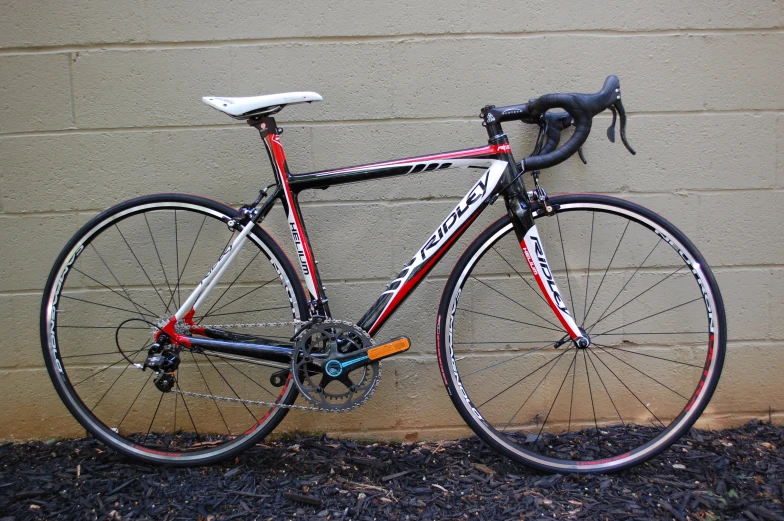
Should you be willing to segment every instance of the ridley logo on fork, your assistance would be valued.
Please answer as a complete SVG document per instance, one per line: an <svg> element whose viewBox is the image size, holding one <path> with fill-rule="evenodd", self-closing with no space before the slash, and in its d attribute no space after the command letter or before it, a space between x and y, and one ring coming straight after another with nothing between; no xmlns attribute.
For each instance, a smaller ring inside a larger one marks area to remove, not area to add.
<svg viewBox="0 0 784 521"><path fill-rule="evenodd" d="M579 348L588 347L589 341L569 312L566 304L562 297L546 258L536 225L534 224L526 233L520 244L530 269L549 305L569 335L576 343Z"/></svg>

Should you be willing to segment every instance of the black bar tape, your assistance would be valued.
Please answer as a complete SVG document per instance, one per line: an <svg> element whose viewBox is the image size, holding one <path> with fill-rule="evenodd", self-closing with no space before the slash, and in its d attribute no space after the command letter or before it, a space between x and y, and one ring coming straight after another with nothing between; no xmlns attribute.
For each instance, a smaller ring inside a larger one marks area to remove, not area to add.
<svg viewBox="0 0 784 521"><path fill-rule="evenodd" d="M574 120L575 132L562 147L544 154L528 157L523 162L525 171L540 170L551 167L564 161L574 154L583 145L590 133L593 117L616 102L620 95L620 87L618 77L614 75L607 78L601 91L595 94L547 94L528 103L527 108L532 116L543 115L549 110L555 108L561 108L567 111Z"/></svg>

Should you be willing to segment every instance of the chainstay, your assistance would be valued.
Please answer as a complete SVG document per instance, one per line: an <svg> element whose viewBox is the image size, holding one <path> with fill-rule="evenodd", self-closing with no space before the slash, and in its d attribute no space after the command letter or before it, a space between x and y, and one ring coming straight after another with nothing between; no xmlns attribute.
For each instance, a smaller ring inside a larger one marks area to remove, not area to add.
<svg viewBox="0 0 784 521"><path fill-rule="evenodd" d="M279 403L220 396L203 393L197 393L173 388L170 392L186 396L190 396L196 398L203 398L238 403L242 403L248 405L256 405L298 410L338 413L347 412L356 409L368 401L374 393L377 386L374 386L364 399L351 407L341 410L326 409L321 407ZM259 323L247 323L199 325L196 327L203 328L223 329L230 328L256 328L290 326L302 326L310 323L309 321L295 320L290 321ZM327 319L323 322L335 323L350 326L356 325L347 321L332 319ZM382 373L382 368L379 362L378 369L378 380L380 380ZM189 330L194 327L183 324L182 327Z"/></svg>

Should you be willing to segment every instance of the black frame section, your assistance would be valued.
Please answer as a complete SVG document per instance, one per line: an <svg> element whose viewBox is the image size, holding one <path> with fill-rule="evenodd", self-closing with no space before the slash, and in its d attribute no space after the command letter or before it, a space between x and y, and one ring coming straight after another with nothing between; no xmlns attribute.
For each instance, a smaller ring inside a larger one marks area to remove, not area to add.
<svg viewBox="0 0 784 521"><path fill-rule="evenodd" d="M288 212L285 188L287 184L294 203L291 209L302 223L301 240L309 243L297 198L299 192L309 189L325 189L331 186L444 169L451 167L450 159L495 159L505 161L507 165L498 192L503 194L507 210L512 220L518 240L522 240L525 234L534 224L531 205L522 178L522 165L515 162L507 136L503 132L500 122L486 119L492 106L487 106L480 113L489 138L487 146L475 148L336 169L299 174L291 174L286 163L281 170L277 165L266 139L271 134L281 135L282 131L271 116L249 118L248 124L258 129L276 177L277 186L252 219L259 223L270 212L275 200L279 199ZM277 345L197 338L190 338L193 345L211 350L279 362L290 360L293 349ZM368 331L372 328L377 329L384 325L375 323L388 300L388 294L383 294L360 321L359 326ZM322 294L318 302L311 302L311 311L330 317L326 296ZM388 318L392 316L410 293L414 291L427 272L420 279L390 312ZM429 267L428 272L439 262L442 255L448 250L448 245ZM314 261L314 275L322 292L321 279ZM470 225L470 220L456 237L455 242ZM486 204L476 210L476 217L485 209ZM478 153L486 148L487 154ZM478 154L471 155L472 150Z"/></svg>

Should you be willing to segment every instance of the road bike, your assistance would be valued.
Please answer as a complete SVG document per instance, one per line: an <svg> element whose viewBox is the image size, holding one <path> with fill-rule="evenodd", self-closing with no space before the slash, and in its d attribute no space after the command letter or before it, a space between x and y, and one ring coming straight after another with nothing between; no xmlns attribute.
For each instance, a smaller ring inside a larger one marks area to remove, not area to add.
<svg viewBox="0 0 784 521"><path fill-rule="evenodd" d="M549 94L512 107L485 106L480 113L489 141L481 147L311 173L291 174L274 115L288 105L322 100L314 91L239 98L206 96L202 101L258 130L276 178L252 203L236 208L196 195L154 194L122 202L89 220L66 245L54 265L44 291L40 323L43 352L50 378L67 408L88 432L123 454L146 462L174 465L202 465L232 457L268 436L292 408L336 412L354 409L369 400L381 377L380 360L408 351L411 342L404 336L377 343L379 330L484 210L492 205L502 215L466 247L445 284L436 318L435 339L441 380L462 419L486 444L513 460L542 470L567 473L614 471L642 463L672 445L701 416L718 382L726 348L725 312L717 283L702 255L675 225L638 204L596 193L549 196L540 184L540 172L580 153L597 114L609 109L613 120L606 134L612 143L618 121L621 140L631 154L618 77L610 76L597 94ZM333 317L297 199L301 191L395 176L414 184L449 168L482 174L366 313L355 322ZM539 126L539 136L531 156L516 162L502 124L513 120ZM276 203L283 208L296 253L293 263L262 225ZM561 132L573 126L574 132L560 148Z"/></svg>

